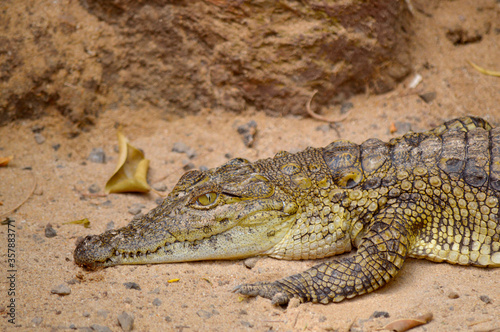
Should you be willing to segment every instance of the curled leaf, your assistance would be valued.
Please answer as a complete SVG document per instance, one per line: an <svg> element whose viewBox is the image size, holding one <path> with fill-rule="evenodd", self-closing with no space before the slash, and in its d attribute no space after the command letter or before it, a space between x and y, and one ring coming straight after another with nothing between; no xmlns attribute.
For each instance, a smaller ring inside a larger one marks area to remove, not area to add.
<svg viewBox="0 0 500 332"><path fill-rule="evenodd" d="M143 152L129 144L127 138L118 130L119 152L119 157L117 166L112 177L107 182L105 186L105 192L108 193L131 192L147 192L151 189L146 180L149 164L149 160L145 159Z"/></svg>
<svg viewBox="0 0 500 332"><path fill-rule="evenodd" d="M84 218L84 219L72 221L71 222L63 223L64 224L78 224L82 225L86 228L89 228L90 226L90 220L89 222L88 218Z"/></svg>
<svg viewBox="0 0 500 332"><path fill-rule="evenodd" d="M6 157L0 157L0 167L2 167L7 166L9 162L13 159L13 156L10 156Z"/></svg>
<svg viewBox="0 0 500 332"><path fill-rule="evenodd" d="M500 73L499 71L495 71L489 70L479 66L474 63L470 61L467 62L474 68L474 69L483 74L491 76L500 77Z"/></svg>
<svg viewBox="0 0 500 332"><path fill-rule="evenodd" d="M429 323L432 319L433 318L433 314L431 313L427 313L425 314L413 319L402 319L394 321L386 325L383 329L392 331L401 332L407 331L415 327Z"/></svg>

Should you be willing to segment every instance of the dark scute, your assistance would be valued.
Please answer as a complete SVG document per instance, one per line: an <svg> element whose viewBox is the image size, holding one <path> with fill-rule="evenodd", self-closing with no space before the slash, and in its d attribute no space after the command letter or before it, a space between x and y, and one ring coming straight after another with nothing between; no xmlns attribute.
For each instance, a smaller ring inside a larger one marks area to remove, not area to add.
<svg viewBox="0 0 500 332"><path fill-rule="evenodd" d="M453 158L446 160L443 170L448 173L460 173L462 170L464 166L464 161L459 159Z"/></svg>
<svg viewBox="0 0 500 332"><path fill-rule="evenodd" d="M382 182L380 178L378 177L372 177L363 183L363 189L374 189L379 188Z"/></svg>
<svg viewBox="0 0 500 332"><path fill-rule="evenodd" d="M497 191L500 191L500 174L499 174L496 176L492 174L491 178L490 179L490 184L491 188L492 188Z"/></svg>
<svg viewBox="0 0 500 332"><path fill-rule="evenodd" d="M388 187L389 187L393 186L396 182L396 177L393 175L389 175L382 179L382 185Z"/></svg>
<svg viewBox="0 0 500 332"><path fill-rule="evenodd" d="M477 187L481 187L486 181L488 176L486 172L482 169L478 167L474 166L469 166L465 170L464 169L463 176L466 182L467 183L472 186Z"/></svg>

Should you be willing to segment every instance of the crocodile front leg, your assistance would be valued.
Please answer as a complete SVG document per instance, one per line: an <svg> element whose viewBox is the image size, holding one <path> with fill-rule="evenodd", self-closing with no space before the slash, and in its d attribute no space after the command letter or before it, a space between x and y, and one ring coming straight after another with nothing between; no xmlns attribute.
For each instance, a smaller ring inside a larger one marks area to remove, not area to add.
<svg viewBox="0 0 500 332"><path fill-rule="evenodd" d="M410 248L410 241L407 227L408 223L400 217L387 212L376 216L368 231L363 237L357 252L354 256L317 265L301 273L273 282L263 282L252 284L245 284L235 287L234 292L250 296L261 296L272 300L273 304L279 305L288 303L291 298L299 298L301 302L313 301L325 304L331 302L339 302L345 299L373 291L379 288L396 276L402 266Z"/></svg>

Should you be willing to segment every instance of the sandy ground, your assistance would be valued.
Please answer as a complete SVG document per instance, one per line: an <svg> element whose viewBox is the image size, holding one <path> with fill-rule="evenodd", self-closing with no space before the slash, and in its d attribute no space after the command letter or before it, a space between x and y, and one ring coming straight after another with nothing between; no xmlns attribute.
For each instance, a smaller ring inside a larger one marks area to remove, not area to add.
<svg viewBox="0 0 500 332"><path fill-rule="evenodd" d="M424 130L451 118L469 114L483 117L495 125L500 123L500 79L480 74L467 64L467 59L488 68L500 71L500 11L498 1L481 1L481 8L470 1L431 1L425 9L414 8L414 70L424 78L414 90L408 87L413 75L395 91L382 96L364 95L350 99L353 106L346 120L331 126L311 119L269 117L251 110L243 116L217 110L202 110L199 115L182 118L166 118L160 110L148 109L135 110L123 109L106 111L90 131L69 139L72 128L62 117L49 116L37 121L20 121L0 128L0 156L15 156L9 167L0 168L0 216L29 196L25 204L7 216L14 220L15 242L8 242L8 226L0 225L1 280L0 285L0 329L5 330L106 330L119 331L118 317L123 311L134 317L134 331L234 331L238 330L273 331L372 331L396 319L413 317L430 311L434 316L432 322L414 331L500 331L500 270L456 266L409 259L397 279L377 292L338 304L320 305L308 303L291 308L274 307L268 300L260 298L243 299L229 290L241 283L272 280L301 271L317 263L313 261L292 262L261 258L251 270L240 261L220 261L140 266L120 266L89 273L74 264L72 255L78 237L103 232L111 220L116 228L126 225L132 218L129 209L142 203L144 213L156 205L157 195L124 194L95 197L88 195L91 186L103 192L105 182L112 173L117 159L116 126L120 125L132 144L144 150L151 163L149 181L155 187L166 186L171 190L189 162L198 167L215 167L236 156L253 160L272 156L281 149L295 152L310 146L323 146L338 138L346 139L359 143L371 136L386 140L410 130ZM446 36L447 32L457 28L470 35L478 32L482 37L481 41L454 46ZM258 131L253 148L246 147L236 129L251 120L256 121ZM172 151L174 142L182 142L195 150L194 158ZM87 159L93 148L103 148L107 163L94 163ZM15 260L12 267L7 266L7 243L15 243ZM61 285L68 287L72 293L64 296L52 294L52 290ZM65 223L83 218L91 220L90 228ZM15 324L10 324L9 305L12 298L15 302ZM54 237L47 238L44 231L49 222L58 234ZM339 117L339 107L331 110L324 116ZM125 282L135 282L141 290L126 288ZM425 102L418 94L424 94L434 100ZM376 311L387 313L378 318L372 316ZM494 25L486 26L485 14ZM398 131L391 134L392 123ZM35 194L29 195L36 182Z"/></svg>

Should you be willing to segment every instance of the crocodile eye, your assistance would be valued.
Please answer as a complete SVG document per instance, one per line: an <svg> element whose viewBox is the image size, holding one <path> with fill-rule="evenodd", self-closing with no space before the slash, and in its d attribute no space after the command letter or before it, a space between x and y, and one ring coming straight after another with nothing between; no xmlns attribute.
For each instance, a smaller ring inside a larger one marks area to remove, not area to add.
<svg viewBox="0 0 500 332"><path fill-rule="evenodd" d="M218 194L214 192L210 192L202 195L198 197L196 201L199 205L204 206L208 206L213 204L216 200L218 196Z"/></svg>

